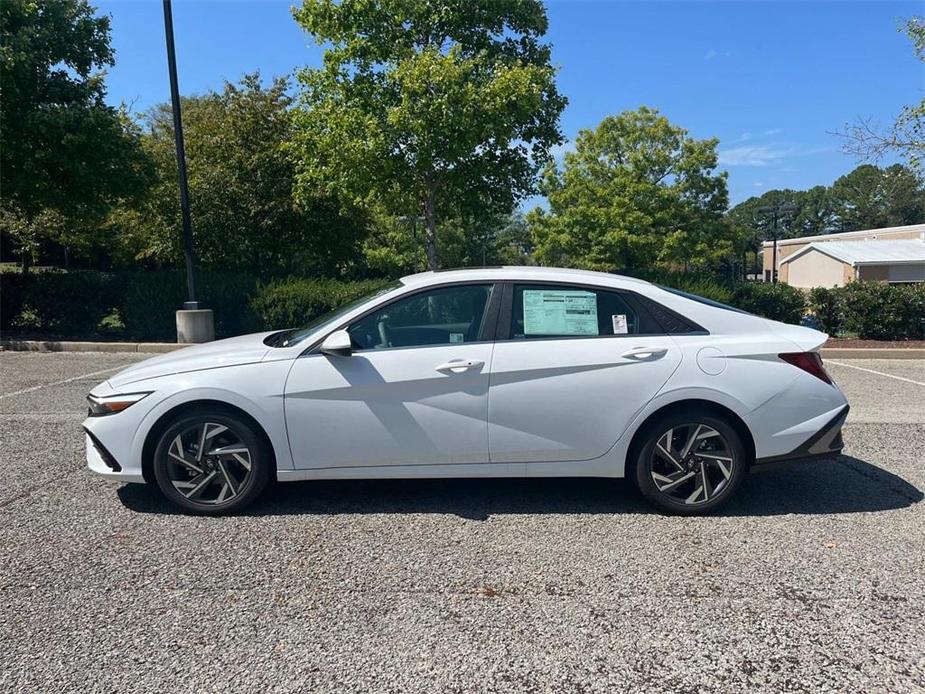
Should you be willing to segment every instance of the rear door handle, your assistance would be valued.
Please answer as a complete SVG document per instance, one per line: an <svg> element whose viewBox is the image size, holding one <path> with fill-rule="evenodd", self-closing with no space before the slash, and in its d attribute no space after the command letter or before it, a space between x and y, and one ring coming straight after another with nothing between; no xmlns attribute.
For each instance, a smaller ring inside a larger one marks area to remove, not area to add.
<svg viewBox="0 0 925 694"><path fill-rule="evenodd" d="M622 358L641 360L657 359L662 357L667 353L668 349L664 347L635 347L621 354Z"/></svg>
<svg viewBox="0 0 925 694"><path fill-rule="evenodd" d="M483 361L468 359L453 359L435 367L436 371L444 373L463 373L471 369L478 369L485 365Z"/></svg>

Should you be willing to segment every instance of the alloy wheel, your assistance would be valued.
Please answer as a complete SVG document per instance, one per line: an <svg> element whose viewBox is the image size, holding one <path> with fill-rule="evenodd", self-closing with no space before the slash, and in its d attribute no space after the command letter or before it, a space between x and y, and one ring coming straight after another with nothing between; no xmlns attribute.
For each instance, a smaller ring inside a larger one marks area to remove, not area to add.
<svg viewBox="0 0 925 694"><path fill-rule="evenodd" d="M731 446L724 436L712 427L697 422L673 426L659 436L650 456L649 473L657 491L672 500L690 506L699 506L712 501L726 489L732 478L737 462Z"/></svg>
<svg viewBox="0 0 925 694"><path fill-rule="evenodd" d="M244 490L252 475L252 454L242 438L226 425L208 421L204 421L186 428L176 435L167 448L167 470L169 480L178 493L194 504L217 505L229 502Z"/></svg>

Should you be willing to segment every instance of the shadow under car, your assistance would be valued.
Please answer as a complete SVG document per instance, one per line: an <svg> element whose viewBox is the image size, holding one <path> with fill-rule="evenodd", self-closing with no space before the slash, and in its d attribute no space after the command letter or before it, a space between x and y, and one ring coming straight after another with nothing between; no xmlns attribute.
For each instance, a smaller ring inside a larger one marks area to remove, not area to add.
<svg viewBox="0 0 925 694"><path fill-rule="evenodd" d="M593 478L472 478L468 479L348 480L293 482L271 485L263 498L242 516L267 516L294 514L384 514L420 513L451 514L471 520L485 520L495 514L566 514L657 513L638 496L629 481ZM904 508L923 500L923 493L904 479L873 464L853 457L841 455L830 459L761 471L749 476L738 495L712 515L723 516L767 516L791 514L835 514L884 511ZM152 486L129 484L118 489L118 497L127 508L141 513L182 514Z"/></svg>

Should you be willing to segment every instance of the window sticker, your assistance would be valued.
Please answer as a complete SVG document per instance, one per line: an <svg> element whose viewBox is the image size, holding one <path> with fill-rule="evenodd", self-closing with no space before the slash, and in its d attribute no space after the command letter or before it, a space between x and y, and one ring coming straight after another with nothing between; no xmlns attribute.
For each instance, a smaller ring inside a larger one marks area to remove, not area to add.
<svg viewBox="0 0 925 694"><path fill-rule="evenodd" d="M524 335L598 335L598 326L596 294L592 292L560 290L523 290Z"/></svg>
<svg viewBox="0 0 925 694"><path fill-rule="evenodd" d="M628 334L628 329L627 318L625 314L614 314L612 317L613 332L615 335L620 334Z"/></svg>
<svg viewBox="0 0 925 694"><path fill-rule="evenodd" d="M449 335L449 343L460 343L464 342L464 333L460 333L451 332Z"/></svg>

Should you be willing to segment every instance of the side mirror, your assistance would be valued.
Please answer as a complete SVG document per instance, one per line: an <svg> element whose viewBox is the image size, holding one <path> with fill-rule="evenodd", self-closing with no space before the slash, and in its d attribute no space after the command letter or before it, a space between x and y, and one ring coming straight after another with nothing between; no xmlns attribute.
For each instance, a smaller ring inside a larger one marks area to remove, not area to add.
<svg viewBox="0 0 925 694"><path fill-rule="evenodd" d="M328 335L321 345L320 350L323 354L334 356L350 356L352 352L352 342L350 336L346 330L338 330Z"/></svg>

